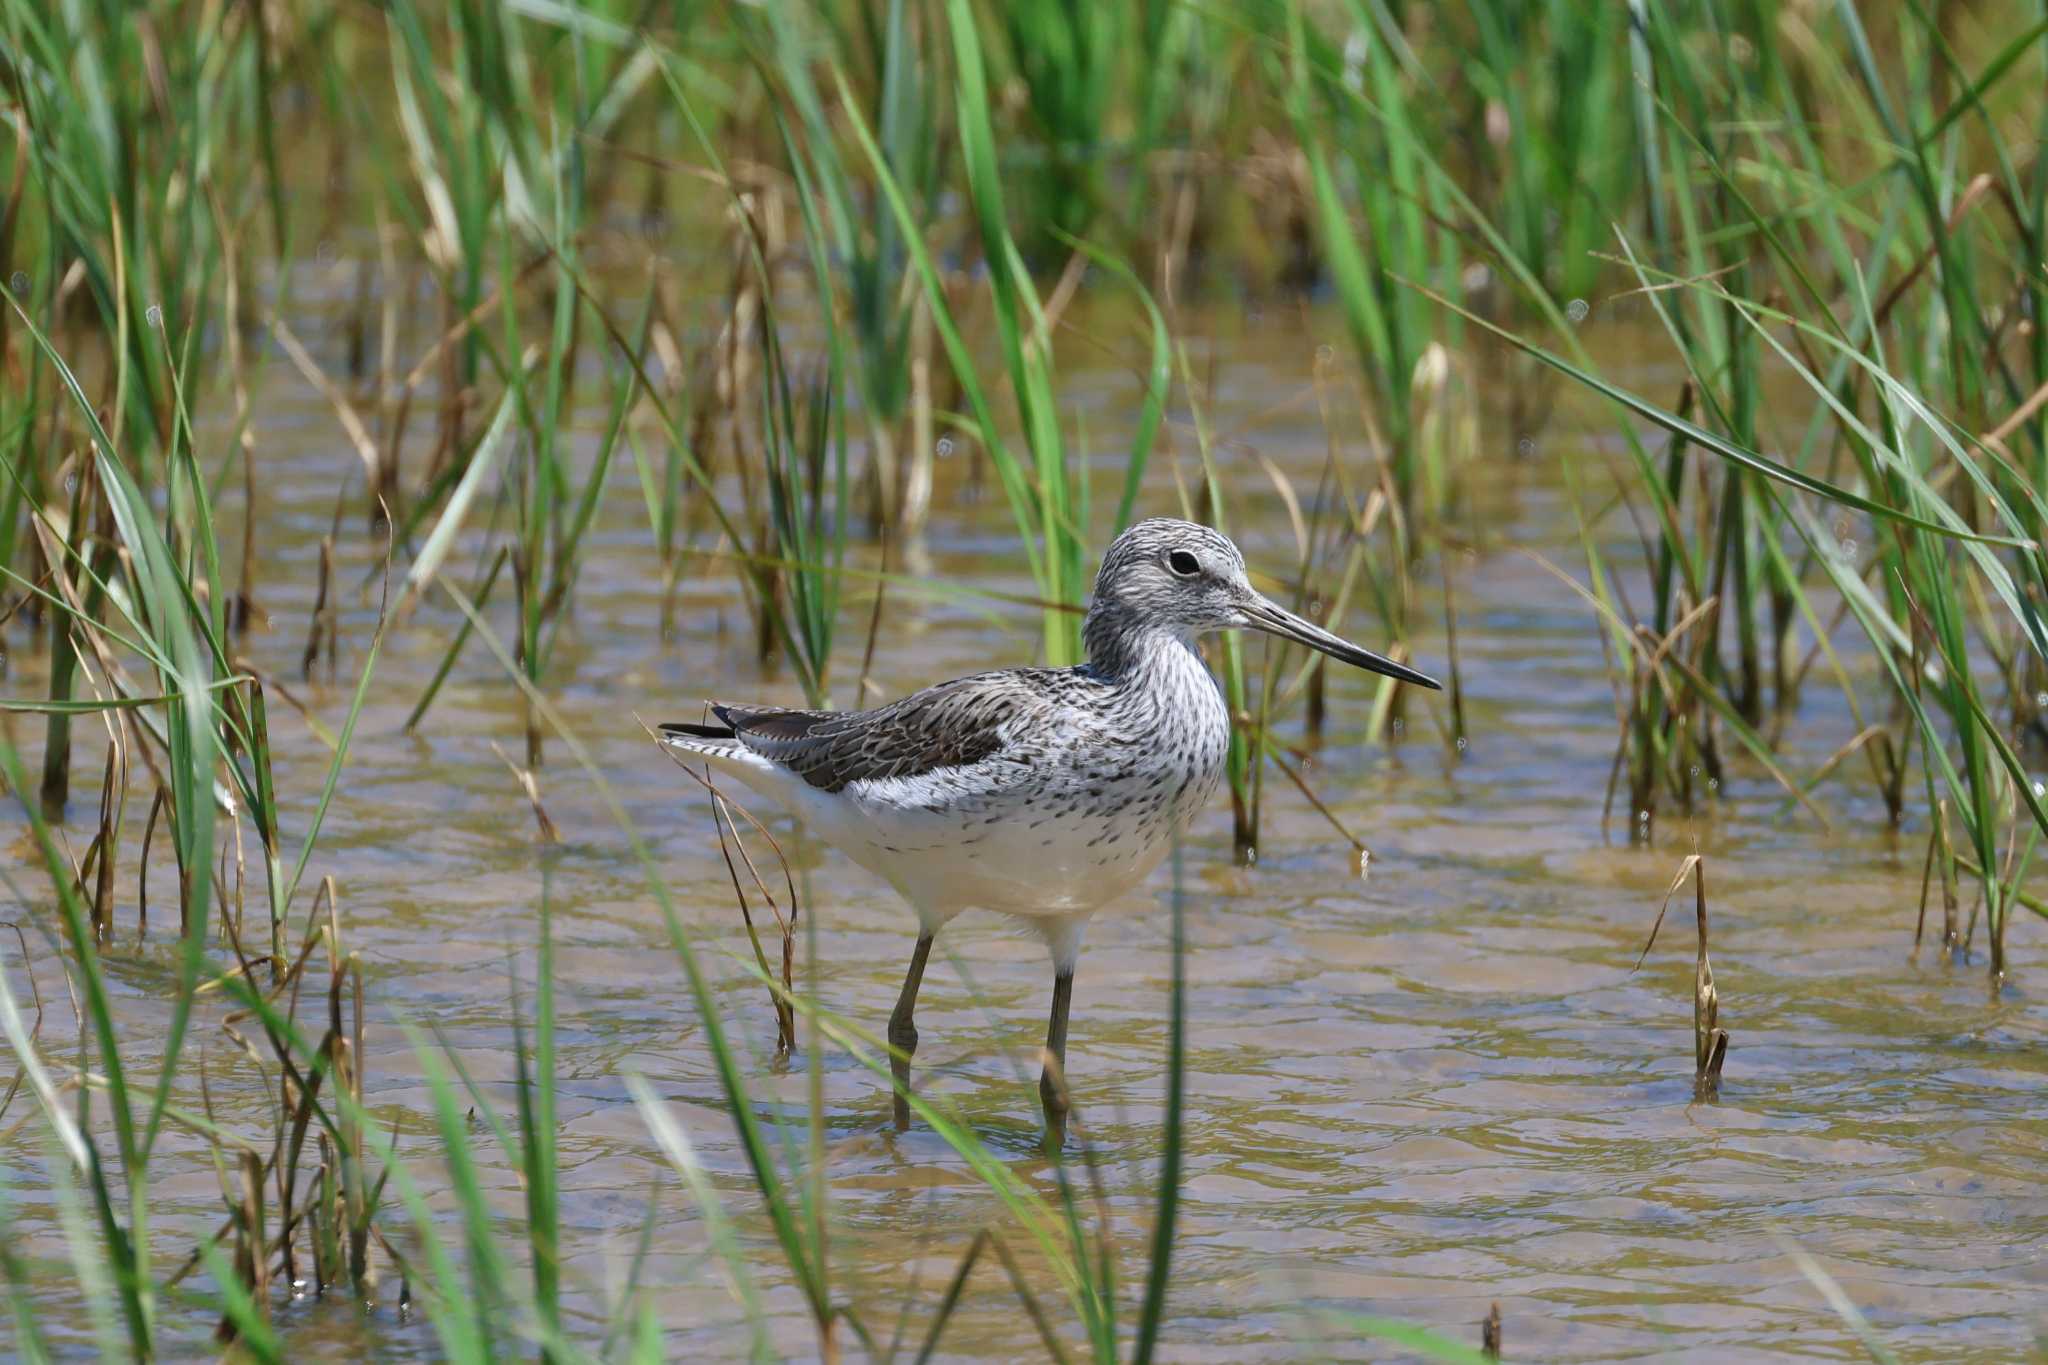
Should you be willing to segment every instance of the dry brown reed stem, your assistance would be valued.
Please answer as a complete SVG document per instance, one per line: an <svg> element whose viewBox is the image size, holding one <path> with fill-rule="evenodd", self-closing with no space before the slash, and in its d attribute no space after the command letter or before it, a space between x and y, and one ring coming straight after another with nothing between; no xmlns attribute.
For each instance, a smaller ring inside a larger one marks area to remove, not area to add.
<svg viewBox="0 0 2048 1365"><path fill-rule="evenodd" d="M910 331L910 436L911 450L904 472L904 487L898 513L898 526L914 545L919 541L929 517L935 480L936 447L933 386L935 331L929 297L921 290L913 298ZM944 370L957 386L958 379L947 365Z"/></svg>
<svg viewBox="0 0 2048 1365"><path fill-rule="evenodd" d="M309 622L308 636L301 658L301 678L310 681L325 644L329 662L330 678L333 673L337 629L334 611L330 603L333 585L334 539L331 532L321 540L315 601Z"/></svg>
<svg viewBox="0 0 2048 1365"><path fill-rule="evenodd" d="M985 1226L978 1230L959 1262L954 1273L935 1310L932 1323L916 1359L920 1362L929 1360L935 1353L943 1331L955 1308L983 1248L988 1245L991 1235L989 1229ZM894 1355L898 1341L892 1340L889 1355Z"/></svg>
<svg viewBox="0 0 2048 1365"><path fill-rule="evenodd" d="M725 798L712 787L714 824L719 836L720 846L758 965L765 975L770 972L732 856L731 847L736 845L753 881L769 905L776 920L781 940L782 993L771 990L771 1004L777 1023L777 1056L786 1056L794 1051L796 1040L793 1004L788 997L793 990L793 943L794 915L786 919L768 893L737 829ZM790 890L793 911L795 904L793 883Z"/></svg>
<svg viewBox="0 0 2048 1365"><path fill-rule="evenodd" d="M396 469L398 442L412 395L438 365L445 369L451 361L460 361L456 348L473 329L491 316L503 304L503 291L494 291L461 317L450 319L439 337L421 356L399 385L398 404L391 435L391 465ZM550 249L529 258L513 278L512 288L524 287L554 257Z"/></svg>
<svg viewBox="0 0 2048 1365"><path fill-rule="evenodd" d="M150 854L159 813L167 810L170 799L169 789L160 783L156 788L145 823L138 876L139 884L138 907L138 942L147 939L148 889Z"/></svg>
<svg viewBox="0 0 2048 1365"><path fill-rule="evenodd" d="M119 744L110 738L107 748L101 787L97 830L87 852L85 866L92 871L94 884L89 901L89 909L96 942L103 944L111 939L114 872L117 837L117 769L119 765ZM125 782L121 782L121 799L125 803Z"/></svg>
<svg viewBox="0 0 2048 1365"><path fill-rule="evenodd" d="M30 138L29 121L24 118L12 119L15 129L15 144L12 157L12 176L0 215L0 261L14 261L13 241L27 180L27 172L30 161ZM0 360L10 355L9 340L11 309L0 308Z"/></svg>
<svg viewBox="0 0 2048 1365"><path fill-rule="evenodd" d="M301 375L319 391L333 409L342 428L362 462L373 505L383 480L383 462L379 449L368 428L349 397L321 368L282 319L273 315L269 321L271 330Z"/></svg>
<svg viewBox="0 0 2048 1365"><path fill-rule="evenodd" d="M557 828L544 807L534 770L518 766L494 739L490 746L518 782L529 802L537 823L541 840L545 844L553 845L561 842Z"/></svg>
<svg viewBox="0 0 2048 1365"><path fill-rule="evenodd" d="M1631 693L1624 703L1617 689L1617 716L1623 728L1622 749L1628 747L1627 731L1641 703L1644 688L1653 683L1665 693L1681 742L1702 699L1715 694L1699 663L1688 662L1676 648L1682 638L1703 622L1710 630L1720 600L1713 595L1688 610L1661 640L1648 626L1626 627L1615 610L1542 555L1526 548L1520 552L1565 584L1592 607L1597 615L1625 639L1642 668L1631 670ZM1794 781L1768 754L1752 748L1749 756L1827 830L1833 824L1803 785ZM1700 718L1701 732L1694 745L1711 770L1719 768L1718 753L1711 739L1711 713ZM1647 810L1651 787L1632 792L1635 810ZM1620 753L1610 775L1607 809L1611 811L1615 778L1621 767ZM1703 646L1707 630L1702 630L1695 648ZM1602 631L1603 648L1609 641L1609 632Z"/></svg>
<svg viewBox="0 0 2048 1365"><path fill-rule="evenodd" d="M1352 834L1336 815L1308 784L1303 773L1278 753L1274 752L1267 755L1271 760L1340 837L1350 845L1361 876L1369 864L1371 851L1357 837ZM1248 723L1250 718L1240 716L1240 723Z"/></svg>
<svg viewBox="0 0 2048 1365"><path fill-rule="evenodd" d="M1453 752L1463 755L1468 735L1461 667L1459 663L1457 612L1452 556L1454 552L1447 549L1442 558L1442 574L1445 612L1449 707L1452 719Z"/></svg>
<svg viewBox="0 0 2048 1365"><path fill-rule="evenodd" d="M75 639L89 647L104 682L95 679L81 652L75 660L98 697L139 694L107 647L104 629L89 606L98 595L91 587L82 599L72 578L63 566L74 559L84 564L84 556L69 556L64 538L48 523L45 512L38 510L29 518L47 567L45 578L65 603ZM120 744L124 734L134 738L133 752L139 752L154 781L161 787L169 784L147 744L140 741L147 733L126 713L101 716L111 739ZM98 536L101 549L90 568L97 581L105 582L116 559L111 503L101 498ZM130 746L122 744L122 777L125 784Z"/></svg>
<svg viewBox="0 0 2048 1365"><path fill-rule="evenodd" d="M875 599L872 607L860 670L854 696L855 708L863 707L872 687L871 673L885 601L889 570L890 540L886 524L880 534L879 561L875 585Z"/></svg>
<svg viewBox="0 0 2048 1365"><path fill-rule="evenodd" d="M330 951L329 1024L307 1070L295 1061L289 1038L272 1024L270 1015L243 1009L225 1015L220 1026L237 1050L257 1065L277 1119L267 1159L253 1146L245 1147L240 1194L230 1198L229 1218L167 1279L168 1289L203 1263L204 1248L235 1238L237 1275L262 1304L273 1272L296 1284L299 1230L307 1230L318 1291L341 1277L343 1260L359 1296L374 1287L366 1252L371 1239L390 1250L370 1220L382 1182L365 1189L361 1174L360 1110L361 1080L349 1067L349 1054L360 1055L362 986L355 954L341 955L338 902L332 877L324 878L311 904L306 937L294 959L265 994L271 1005L289 996L284 1018L296 1022L302 982L314 953L324 944ZM304 1149L321 1086L331 1073L353 1101L337 1126L348 1136L338 1158L323 1128L316 1136L318 1160L303 1200L298 1195ZM273 1089L262 1055L238 1027L252 1017L259 1018L282 1082ZM262 1185L273 1179L278 1189L279 1224L273 1234L264 1217ZM341 997L351 980L354 987L352 1036L341 1029ZM241 964L232 974L254 981L236 934L229 938ZM348 1230L348 1255L341 1251L341 1228Z"/></svg>
<svg viewBox="0 0 2048 1365"><path fill-rule="evenodd" d="M58 566L81 560L85 549L87 516L97 483L96 466L76 455L58 470L60 486L66 466L72 468L75 480L61 550L48 543L54 538L39 515L36 524L46 562L57 572ZM54 710L46 720L44 760L39 796L45 821L60 822L68 803L71 756L71 716ZM77 661L78 646L73 623L90 617L64 572L56 573L64 581L63 594L71 613L53 612L49 619L50 684L53 701L69 699L57 694L69 692Z"/></svg>
<svg viewBox="0 0 2048 1365"><path fill-rule="evenodd" d="M1938 257L1940 244L1938 240L1925 247L1914 263L1896 282L1875 309L1874 318L1877 326L1882 329L1896 305L1917 282ZM1947 231L1952 236L1960 226L1962 220L1996 185L1995 177L1988 172L1977 174L1958 198L1948 214Z"/></svg>
<svg viewBox="0 0 2048 1365"><path fill-rule="evenodd" d="M1481 1354L1491 1359L1497 1360L1501 1358L1502 1344L1502 1318L1499 1305L1496 1301L1491 1306L1488 1314L1481 1324Z"/></svg>
<svg viewBox="0 0 2048 1365"><path fill-rule="evenodd" d="M34 973L24 932L17 921L4 921L0 926L12 930L16 936L24 975L29 983L33 1014L33 1022L28 1032L28 1037L32 1044L38 1039L43 1021L44 1013L39 986ZM4 1119L13 1100L27 1077L27 1067L20 1067L15 1073L0 1098L0 1119ZM0 1129L0 1143L5 1143L12 1135L14 1129ZM32 1113L23 1123L32 1118Z"/></svg>
<svg viewBox="0 0 2048 1365"><path fill-rule="evenodd" d="M234 1272L264 1320L269 1319L268 1248L264 1232L262 1183L263 1169L261 1160L255 1153L245 1150L240 1155L240 1197L234 1208L235 1239ZM237 1334L231 1317L224 1314L215 1333L216 1343L227 1344L236 1340Z"/></svg>
<svg viewBox="0 0 2048 1365"><path fill-rule="evenodd" d="M346 349L346 371L350 380L358 386L368 373L368 323L372 294L372 269L368 257L357 257L355 261L354 292L349 310L342 323Z"/></svg>
<svg viewBox="0 0 2048 1365"><path fill-rule="evenodd" d="M375 211L376 237L381 278L378 354L374 388L385 444L382 451L382 460L387 476L387 496L395 495L399 481L398 449L392 438L393 406L396 400L394 368L398 342L400 301L403 297L403 286L398 274L396 254L396 233L390 224L385 204L379 199ZM390 511L396 516L400 504L394 499L390 501Z"/></svg>
<svg viewBox="0 0 2048 1365"><path fill-rule="evenodd" d="M2004 440L2029 421L2048 404L2048 383L2044 383L1993 429L1980 438L1983 444L1994 447L2008 459L2013 459L2012 454Z"/></svg>
<svg viewBox="0 0 2048 1365"><path fill-rule="evenodd" d="M1722 1069L1729 1042L1729 1034L1719 1026L1719 998L1708 953L1709 930L1703 856L1696 853L1686 856L1662 903L1635 968L1640 968L1656 937L1672 899L1690 875L1695 887L1697 942L1694 989L1695 1099L1710 1100L1718 1098Z"/></svg>
<svg viewBox="0 0 2048 1365"><path fill-rule="evenodd" d="M228 622L235 634L246 633L254 613L255 529L257 525L254 466L255 450L253 405L249 394L247 356L242 330L244 303L238 253L239 236L220 198L217 185L209 180L204 188L223 258L225 345L235 419L235 430L243 477L243 534L239 584L230 602Z"/></svg>
<svg viewBox="0 0 2048 1365"><path fill-rule="evenodd" d="M1006 1242L1000 1235L990 1232L988 1236L989 1244L996 1252L1026 1313L1039 1333L1050 1359L1061 1365L1065 1365L1069 1358L1022 1270Z"/></svg>
<svg viewBox="0 0 2048 1365"><path fill-rule="evenodd" d="M771 990L771 1002L777 1022L777 1056L786 1056L795 1049L796 1035L793 999L794 932L800 908L789 860L770 831L743 805L727 797L711 779L708 764L702 773L685 762L679 754L663 745L661 750L712 797L714 820L720 846L759 969L772 979L773 973L755 927L732 851L735 846L760 897L770 907L780 934L782 991ZM735 811L768 843L783 870L790 912L786 917L767 886L736 828ZM643 720L642 728L659 744L660 738Z"/></svg>
<svg viewBox="0 0 2048 1365"><path fill-rule="evenodd" d="M345 1210L349 1220L348 1268L351 1281L359 1293L374 1288L376 1279L369 1255L371 1220L375 1202L362 1161L364 1134L360 1116L363 1096L362 1058L364 988L359 957L352 951L336 965L330 984L330 1005L332 1024L337 1036L335 1070L338 1084L347 1090L352 1100L343 1131L346 1140L341 1153ZM351 986L351 1033L345 1042L339 1037L340 998L345 984ZM338 932L334 950L339 953Z"/></svg>
<svg viewBox="0 0 2048 1365"><path fill-rule="evenodd" d="M436 437L422 482L423 487L432 485L466 445L464 422L468 395L465 391L462 354L452 346L440 353L440 401L437 408ZM444 335L461 330L461 320L455 317L456 299L452 294L443 294ZM394 445L402 434L402 423L412 397L409 391L400 400L399 425L394 432Z"/></svg>

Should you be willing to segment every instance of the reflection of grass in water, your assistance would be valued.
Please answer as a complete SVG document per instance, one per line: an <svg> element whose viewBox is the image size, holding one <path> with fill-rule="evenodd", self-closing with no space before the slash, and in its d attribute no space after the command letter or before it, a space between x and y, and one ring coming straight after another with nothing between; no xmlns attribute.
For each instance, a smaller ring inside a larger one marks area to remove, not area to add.
<svg viewBox="0 0 2048 1365"><path fill-rule="evenodd" d="M1223 277L1330 284L1350 353L1314 375L1331 450L1314 490L1270 476L1295 528L1295 604L1374 615L1398 651L1421 635L1466 524L1477 386L1501 370L1482 333L1509 341L1506 445L1533 438L1568 385L1620 432L1614 475L1565 457L1590 602L1615 684L1618 743L1610 797L1639 836L1660 811L1705 808L1731 771L1765 771L1817 823L1833 788L1866 781L1895 823L1925 817L1951 955L1973 946L1958 887L1974 881L1994 974L2048 814L2026 770L2047 694L2048 330L2040 14L2020 6L1945 21L1908 6L1869 33L1855 7L1457 4L1400 29L1384 5L915 6L656 18L623 4L346 8L172 4L142 23L117 6L0 0L9 119L0 140L1 384L0 627L49 648L48 690L5 704L42 717L41 774L0 748L53 893L38 945L71 963L90 1046L75 1073L43 1060L34 1004L7 1012L21 1101L52 1144L71 1263L7 1266L26 1350L46 1349L36 1285L74 1278L110 1351L159 1349L218 1317L257 1355L281 1352L267 1319L279 1275L368 1294L370 1274L399 1275L457 1356L535 1345L558 1357L659 1348L640 1262L596 1342L565 1320L554 1128L555 984L547 905L516 1114L497 1115L446 1051L421 1038L460 1248L360 1100L361 979L333 893L300 894L374 674L383 614L360 672L305 828L283 828L266 714L285 688L240 659L265 545L262 415L248 401L262 318L334 410L408 579L398 607L452 629L407 726L423 726L464 648L485 641L527 708L525 784L535 810L559 646L617 462L631 461L668 595L689 573L734 573L761 648L818 705L833 697L843 603L860 504L896 539L875 587L936 589L902 569L939 500L936 433L955 431L995 475L1033 573L1043 658L1071 660L1095 547L1133 512L1179 375L1211 519L1226 518L1206 385L1179 337L1189 289ZM950 1113L914 1099L1004 1208L968 1250L931 1333L989 1257L1044 1322L1057 1294L1098 1358L1160 1340L1173 1221L1163 1215L1135 1311L1085 1178L1042 1200ZM818 1114L761 1120L680 924L668 916L777 1247L830 1352L876 1330L833 1273ZM1127 471L1111 517L1091 508L1090 438L1053 364L1071 288L1110 283L1141 301ZM118 1037L100 956L122 900L113 869L137 841L175 862L179 975L161 1037ZM1242 847L1256 846L1266 763L1303 782L1286 729L1322 726L1321 672L1270 655L1259 682L1233 642L1222 667L1242 727L1231 765ZM272 1086L270 1127L251 1136L184 1104L194 1009L229 998ZM152 1245L151 1162L169 1125L218 1152L228 1218L189 1264ZM633 196L722 225L723 278L696 300L649 246L622 272L607 213ZM293 297L294 258L377 227L378 274L342 310L349 362L324 358ZM1598 374L1576 331L1591 308L1654 318L1683 373L1672 393L1630 393ZM758 1332L758 1275L679 1128L639 1089L652 1133L704 1204L707 1234ZM1816 670L1842 691L1857 734L1812 773L1791 772L1778 747ZM779 981L756 961L788 1023L888 1074L881 1045ZM507 1220L480 1193L464 1095L523 1180L524 1210ZM407 370L409 271L423 271L441 305ZM341 585L329 569L306 663L334 658ZM1601 536L1620 519L1640 533L1645 574L1625 573ZM1837 654L1849 622L1878 666L1874 692ZM70 785L76 755L102 758L97 804ZM342 168L323 202L287 190L329 163ZM1389 687L1368 713L1376 741L1402 720ZM480 615L495 593L517 623L502 645ZM239 564L220 549L231 506L242 515ZM86 808L82 851L52 827ZM574 441L577 413L603 412L595 442Z"/></svg>

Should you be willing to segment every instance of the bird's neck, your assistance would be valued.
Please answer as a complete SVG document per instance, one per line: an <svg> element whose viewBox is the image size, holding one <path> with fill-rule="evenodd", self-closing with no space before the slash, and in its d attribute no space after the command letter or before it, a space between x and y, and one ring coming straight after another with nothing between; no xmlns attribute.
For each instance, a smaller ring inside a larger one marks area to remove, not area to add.
<svg viewBox="0 0 2048 1365"><path fill-rule="evenodd" d="M1159 623L1137 620L1132 614L1100 606L1090 611L1082 631L1090 669L1112 680L1122 682L1146 679L1157 674L1163 665L1169 667L1189 661L1205 671L1192 634Z"/></svg>

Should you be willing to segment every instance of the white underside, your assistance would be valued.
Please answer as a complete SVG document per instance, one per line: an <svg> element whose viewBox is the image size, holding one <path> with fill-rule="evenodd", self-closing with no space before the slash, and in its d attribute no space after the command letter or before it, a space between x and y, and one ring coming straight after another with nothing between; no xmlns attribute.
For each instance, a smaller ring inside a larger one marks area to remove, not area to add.
<svg viewBox="0 0 2048 1365"><path fill-rule="evenodd" d="M1150 837L1136 825L1108 831L1099 817L1045 816L999 789L969 790L965 817L958 803L927 810L930 787L914 778L854 782L836 793L823 791L734 741L669 738L669 747L700 757L783 806L827 842L891 884L917 912L923 932L933 933L967 909L981 908L1016 918L1044 938L1060 972L1072 970L1087 920L1097 910L1143 882L1160 863L1170 844L1162 829Z"/></svg>

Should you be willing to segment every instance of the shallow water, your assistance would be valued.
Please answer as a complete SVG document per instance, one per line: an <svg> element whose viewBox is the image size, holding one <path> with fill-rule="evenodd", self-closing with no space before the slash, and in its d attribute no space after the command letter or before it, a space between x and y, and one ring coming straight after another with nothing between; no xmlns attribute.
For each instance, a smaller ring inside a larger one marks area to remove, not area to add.
<svg viewBox="0 0 2048 1365"><path fill-rule="evenodd" d="M1612 442L1565 411L1527 459L1489 459L1468 477L1478 547L1455 564L1470 748L1446 753L1440 701L1418 702L1393 748L1359 743L1369 691L1359 678L1332 676L1330 734L1309 772L1320 796L1373 851L1369 881L1322 817L1275 775L1257 866L1233 866L1227 803L1196 824L1180 858L1190 983L1185 1186L1165 1348L1176 1361L1388 1356L1333 1315L1372 1314L1437 1325L1466 1341L1495 1301L1515 1358L1851 1356L1856 1338L1793 1260L1803 1249L1903 1359L2012 1358L2048 1332L2048 1022L2038 921L2015 922L2007 986L1913 946L1925 822L1892 836L1854 775L1822 787L1830 831L1745 765L1709 812L1664 815L1648 849L1601 825L1615 711L1588 611L1521 551L1580 567L1553 456ZM644 1128L623 1076L642 1073L682 1120L746 1236L781 1352L810 1354L817 1341L772 1248L663 922L611 816L557 739L539 781L564 845L540 852L525 801L490 741L519 754L517 694L474 643L418 735L398 729L437 663L455 617L431 602L392 632L308 878L337 877L347 935L369 971L368 1093L454 1232L421 1065L401 1022L432 1026L507 1114L514 1108L512 981L528 1002L541 897L553 906L561 1030L561 1170L575 1324L596 1327L652 1212L645 1283L678 1355L739 1355L747 1345L690 1201ZM630 465L621 460L547 686L654 853L719 982L727 1020L752 1046L757 1097L805 1104L805 1066L775 1074L766 995L735 964L745 946L704 798L634 724L688 715L707 694L799 699L791 679L761 676L729 568L707 559L685 574L666 640L661 581ZM961 1159L924 1126L893 1135L885 1087L836 1050L820 1057L839 1292L886 1339L907 1295L913 1344L973 1232L1003 1215ZM1142 1275L1160 1137L1172 868L1095 923L1076 983L1069 1061L1079 1119L1102 1158L1126 1282ZM375 546L353 504L344 519L341 685L295 683L318 542L355 459L324 404L278 361L258 390L263 628L245 648L335 726L376 620ZM972 915L942 935L920 1004L919 1075L1032 1183L1052 1188L1035 1150L1032 1087L1051 973L1037 942ZM1254 564L1293 563L1286 513L1254 450L1311 491L1327 446L1307 377L1326 319L1213 317L1213 423L1228 439L1232 523ZM818 924L807 984L827 1008L880 1031L909 957L911 920L886 887L774 818ZM1037 623L1026 608L891 588L872 673L880 697L1033 652ZM1631 970L1681 857L1706 854L1715 970L1732 1043L1720 1102L1694 1103L1691 1081L1692 901L1682 893L1647 964ZM1005 508L967 499L947 466L920 575L981 589L1029 591ZM432 1356L439 1346L423 1318L307 1298L279 1310L299 1352ZM1070 345L1063 378L1107 478L1135 388L1123 333L1104 329L1112 352ZM155 1185L157 1257L174 1264L223 1213L203 1149L177 1135ZM167 1017L165 927L137 947L129 866L111 972L125 1036L145 1052ZM1043 1351L1013 1293L985 1259L944 1339L949 1355L1032 1358ZM30 1127L0 1147L24 1249L61 1256L49 1157ZM271 703L291 854L316 803L327 754L288 706ZM200 1022L214 1112L259 1134L265 1104L209 1008ZM1857 728L1836 694L1817 681L1785 742L1790 770L1809 774ZM11 803L0 916L44 924L49 902ZM76 1036L51 950L30 931L52 1060L75 1064ZM856 585L842 611L839 699L856 675L871 599ZM516 1171L480 1132L483 1180L509 1217L521 1202ZM13 628L7 693L38 695L43 668ZM45 1281L46 1327L90 1340L66 1288ZM73 822L88 818L99 745L82 730ZM1144 506L1175 510L1169 461L1160 459ZM345 288L310 270L298 295L315 308ZM338 364L340 336L314 321L301 334ZM1443 663L1440 628L1417 645L1425 668ZM481 540L473 530L453 569L466 583ZM1628 564L1626 519L1598 528ZM25 980L11 937L0 944L18 992ZM33 761L41 726L14 724ZM178 1101L203 1104L192 1066Z"/></svg>

